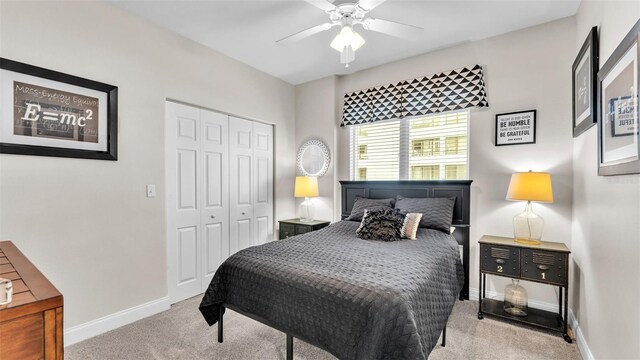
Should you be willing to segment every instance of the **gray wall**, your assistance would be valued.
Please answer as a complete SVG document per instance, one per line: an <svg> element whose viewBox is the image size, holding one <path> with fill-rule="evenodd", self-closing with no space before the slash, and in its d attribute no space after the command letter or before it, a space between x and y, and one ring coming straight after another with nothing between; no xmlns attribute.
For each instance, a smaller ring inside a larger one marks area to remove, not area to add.
<svg viewBox="0 0 640 360"><path fill-rule="evenodd" d="M295 117L296 121L295 138L298 149L306 140L314 138L320 139L329 147L331 154L331 164L326 174L318 179L320 196L312 199L314 206L316 219L333 220L334 208L334 192L335 188L333 185L336 181L336 164L342 155L335 155L335 147L337 128L325 124L331 123L336 116L336 110L339 104L335 95L337 76L330 76L296 86L295 91L295 100L296 108ZM297 199L296 204L299 206L303 199ZM298 210L295 214L299 216Z"/></svg>
<svg viewBox="0 0 640 360"><path fill-rule="evenodd" d="M573 193L572 260L571 279L574 285L571 298L571 306L594 359L640 359L640 309L637 302L640 297L640 175L632 175L607 177L597 176L597 131L595 126L573 141ZM576 16L575 54L579 50L592 26L598 26L600 37L600 67L604 64L621 41L640 17L640 1L618 2L583 1Z"/></svg>
<svg viewBox="0 0 640 360"><path fill-rule="evenodd" d="M9 155L0 155L0 238L12 240L59 289L65 296L65 329L167 296L166 273L164 150L165 98L171 98L276 124L275 219L292 217L294 212L293 187L295 154L294 111L294 87L270 76L170 32L103 2L4 2L0 3L0 56L119 86L119 158L118 162ZM156 183L158 197L145 198L145 184Z"/></svg>

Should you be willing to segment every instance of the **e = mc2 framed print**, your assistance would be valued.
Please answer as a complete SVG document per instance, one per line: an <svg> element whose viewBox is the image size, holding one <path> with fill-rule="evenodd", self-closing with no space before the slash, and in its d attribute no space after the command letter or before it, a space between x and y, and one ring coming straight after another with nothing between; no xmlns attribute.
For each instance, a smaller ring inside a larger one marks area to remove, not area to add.
<svg viewBox="0 0 640 360"><path fill-rule="evenodd" d="M6 59L0 57L0 153L109 160L117 160L117 87L102 83Z"/></svg>

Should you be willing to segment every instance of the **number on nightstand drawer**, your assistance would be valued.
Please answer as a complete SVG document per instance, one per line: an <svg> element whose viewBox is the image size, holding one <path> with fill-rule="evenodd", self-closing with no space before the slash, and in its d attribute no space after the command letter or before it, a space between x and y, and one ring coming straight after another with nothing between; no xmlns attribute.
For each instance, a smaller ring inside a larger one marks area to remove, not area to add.
<svg viewBox="0 0 640 360"><path fill-rule="evenodd" d="M515 276L519 276L520 272L519 261L519 249L506 247L502 247L485 244L481 244L481 270L483 271Z"/></svg>
<svg viewBox="0 0 640 360"><path fill-rule="evenodd" d="M562 253L529 249L522 249L522 259L523 263L522 270L522 278L527 279L562 285L566 284L567 280L566 274L567 258L567 254Z"/></svg>

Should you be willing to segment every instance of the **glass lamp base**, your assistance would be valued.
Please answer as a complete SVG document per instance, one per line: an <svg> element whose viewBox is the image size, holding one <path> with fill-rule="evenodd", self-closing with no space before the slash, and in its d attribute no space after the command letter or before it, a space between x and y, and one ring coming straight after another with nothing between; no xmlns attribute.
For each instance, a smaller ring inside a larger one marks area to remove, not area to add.
<svg viewBox="0 0 640 360"><path fill-rule="evenodd" d="M300 221L303 222L313 222L314 220L314 211L313 204L310 198L306 197L304 201L301 204L299 208L300 216Z"/></svg>
<svg viewBox="0 0 640 360"><path fill-rule="evenodd" d="M513 220L515 242L530 245L541 245L541 238L544 226L544 220L532 211L532 203L528 201L524 212L515 216Z"/></svg>

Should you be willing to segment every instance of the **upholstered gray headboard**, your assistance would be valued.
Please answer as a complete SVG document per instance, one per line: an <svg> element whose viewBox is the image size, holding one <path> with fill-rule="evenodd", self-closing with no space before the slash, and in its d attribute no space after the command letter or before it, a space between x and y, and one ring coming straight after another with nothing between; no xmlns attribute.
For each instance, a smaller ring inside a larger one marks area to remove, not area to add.
<svg viewBox="0 0 640 360"><path fill-rule="evenodd" d="M402 180L398 181L340 181L341 187L341 218L344 219L350 215L356 196L371 198L394 198L398 195L415 198L436 197L456 198L452 223L456 230L453 235L462 247L462 257L465 274L465 282L464 287L460 294L460 300L469 299L469 238L470 216L470 190L471 180L422 181L413 181Z"/></svg>

